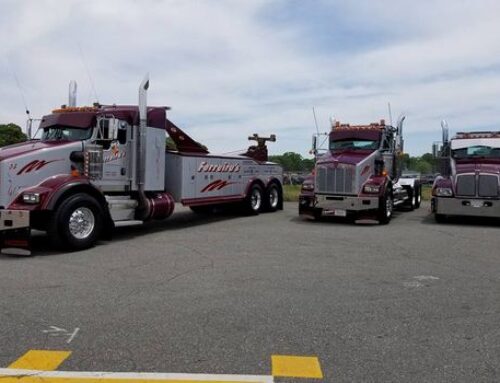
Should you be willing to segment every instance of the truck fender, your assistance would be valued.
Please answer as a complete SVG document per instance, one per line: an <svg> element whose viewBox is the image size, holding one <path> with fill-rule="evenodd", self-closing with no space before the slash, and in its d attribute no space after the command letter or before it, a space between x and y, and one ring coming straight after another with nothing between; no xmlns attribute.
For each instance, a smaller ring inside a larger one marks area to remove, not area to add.
<svg viewBox="0 0 500 383"><path fill-rule="evenodd" d="M258 178L256 177L252 177L247 183L243 197L246 198L250 190L250 188L255 184L259 184L257 185L261 186L262 190L264 190L266 189L266 185Z"/></svg>
<svg viewBox="0 0 500 383"><path fill-rule="evenodd" d="M71 177L71 179L61 179L62 182L55 186L51 194L45 199L43 209L50 211L55 210L66 198L77 193L84 193L89 195L96 199L101 206L104 214L104 226L103 235L105 239L111 239L112 232L114 228L114 222L111 217L105 197L103 193L93 185L90 182L87 177Z"/></svg>

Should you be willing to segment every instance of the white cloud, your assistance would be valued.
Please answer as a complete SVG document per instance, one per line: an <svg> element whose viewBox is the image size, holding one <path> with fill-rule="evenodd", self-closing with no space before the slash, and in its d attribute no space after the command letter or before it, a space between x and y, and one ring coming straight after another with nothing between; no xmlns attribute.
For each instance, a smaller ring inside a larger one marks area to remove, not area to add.
<svg viewBox="0 0 500 383"><path fill-rule="evenodd" d="M80 45L102 103L135 103L138 84L146 70L151 73L150 104L172 105L171 119L215 151L229 151L247 146L246 135L256 132L278 134L278 142L270 146L271 152L296 151L306 155L314 128L311 107L315 105L323 131L327 127L329 116L354 123L374 121L387 116L387 101L391 101L395 115L401 110L408 112L407 132L411 135L422 132L429 138L428 146L414 145L407 138L407 148L414 153L429 151L432 141L439 138L439 119L447 117L452 128L461 129L495 125L500 108L494 104L500 95L500 46L496 41L500 31L496 18L500 8L494 1L456 3L450 0L434 2L381 1L311 3L320 12L335 15L347 28L337 28L336 24L328 25L320 47L314 45L310 35L306 35L304 25L314 31L316 19L299 15L288 22L273 23L280 11L298 6L296 2L240 1L32 1L3 1L0 7L0 71L0 121L24 124L22 99L8 67L13 67L22 84L24 93L34 115L40 116L66 101L68 80L75 79L79 82L79 102L85 104L94 100L80 52ZM348 38L355 44L359 41L358 49L330 49L329 39L343 40ZM373 44L364 44L378 34L383 37Z"/></svg>

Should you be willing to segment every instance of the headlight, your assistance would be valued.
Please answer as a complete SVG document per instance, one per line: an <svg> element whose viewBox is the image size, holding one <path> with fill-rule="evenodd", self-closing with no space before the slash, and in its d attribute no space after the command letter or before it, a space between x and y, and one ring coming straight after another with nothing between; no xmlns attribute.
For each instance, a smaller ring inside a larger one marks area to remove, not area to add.
<svg viewBox="0 0 500 383"><path fill-rule="evenodd" d="M24 193L23 196L23 202L27 204L38 204L40 201L40 194L38 193Z"/></svg>
<svg viewBox="0 0 500 383"><path fill-rule="evenodd" d="M302 184L302 190L307 191L313 191L314 189L314 184L310 183L306 183Z"/></svg>
<svg viewBox="0 0 500 383"><path fill-rule="evenodd" d="M363 190L364 193L373 194L378 194L380 191L380 185L366 184L368 185L364 185Z"/></svg>
<svg viewBox="0 0 500 383"><path fill-rule="evenodd" d="M435 194L436 196L449 197L453 196L453 192L451 188L447 187L437 187L435 190Z"/></svg>

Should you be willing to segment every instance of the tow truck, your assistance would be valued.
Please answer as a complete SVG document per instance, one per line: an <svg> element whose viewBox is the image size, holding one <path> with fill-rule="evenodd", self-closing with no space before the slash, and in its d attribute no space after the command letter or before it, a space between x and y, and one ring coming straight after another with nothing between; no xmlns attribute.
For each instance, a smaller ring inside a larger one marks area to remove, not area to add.
<svg viewBox="0 0 500 383"><path fill-rule="evenodd" d="M268 161L267 141L276 141L276 136L261 137L256 134L248 138L257 142L246 151L231 156L210 154L206 147L193 139L166 117L167 107L147 106L147 93L150 77L146 76L139 86L139 105L94 105L90 107L76 107L76 95L70 91L69 103L41 118L39 129L42 133L41 139L0 148L0 245L2 253L26 255L31 254L30 237L32 229L45 231L53 244L67 250L81 250L93 246L99 238L108 238L115 227L141 224L153 220L161 220L171 216L176 201L198 212L208 212L215 206L226 204L238 204L251 214L282 209L283 202L282 181L282 167ZM176 150L166 151L166 133L174 140Z"/></svg>

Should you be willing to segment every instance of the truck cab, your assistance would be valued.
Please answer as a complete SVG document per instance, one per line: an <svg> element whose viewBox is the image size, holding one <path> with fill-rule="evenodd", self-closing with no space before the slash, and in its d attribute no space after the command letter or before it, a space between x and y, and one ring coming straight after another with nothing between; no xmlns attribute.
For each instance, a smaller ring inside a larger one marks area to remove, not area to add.
<svg viewBox="0 0 500 383"><path fill-rule="evenodd" d="M433 184L432 195L432 208L436 221L443 222L450 216L477 216L500 217L500 131L468 132L457 133L452 139L448 140L447 126L443 122L443 146L441 152L442 175L437 177Z"/></svg>
<svg viewBox="0 0 500 383"><path fill-rule="evenodd" d="M317 156L313 175L304 182L299 200L299 214L317 219L323 216L357 217L362 216L375 218L381 223L389 223L395 206L406 205L413 209L420 205L420 189L417 179L405 179L398 182L401 171L402 135L402 125L405 117L401 117L397 127L386 125L384 120L366 125L354 125L335 123L328 136L329 144L327 152ZM317 153L317 148L313 146L313 152ZM313 143L318 142L314 138Z"/></svg>

